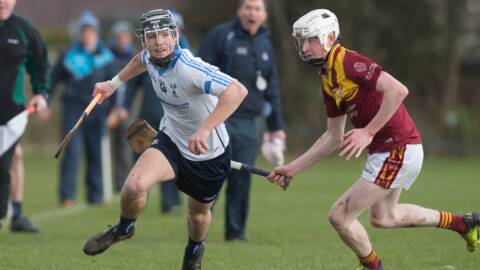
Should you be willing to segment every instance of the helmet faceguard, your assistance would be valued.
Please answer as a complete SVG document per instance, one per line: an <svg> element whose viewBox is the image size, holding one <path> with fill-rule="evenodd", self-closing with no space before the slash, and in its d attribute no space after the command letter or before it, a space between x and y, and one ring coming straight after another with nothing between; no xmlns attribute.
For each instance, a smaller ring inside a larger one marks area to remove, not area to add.
<svg viewBox="0 0 480 270"><path fill-rule="evenodd" d="M333 45L328 46L328 37L330 33L334 32L336 41L334 43L338 40L340 33L338 21L335 14L325 9L318 9L310 12L298 19L293 25L293 30L292 35L297 52L302 60L314 66L322 66L327 60L331 49ZM323 46L327 53L326 57L320 57L314 58L309 47L312 42L316 42L318 40L319 44Z"/></svg>
<svg viewBox="0 0 480 270"><path fill-rule="evenodd" d="M146 49L149 53L151 62L162 67L168 65L175 55L174 51L178 44L177 30L175 22L170 11L162 9L156 9L144 13L141 18L141 23L142 29L138 30L136 35L140 38L143 49ZM167 32L173 39L175 43L171 46L169 55L162 57L155 57L153 52L161 47L162 37Z"/></svg>

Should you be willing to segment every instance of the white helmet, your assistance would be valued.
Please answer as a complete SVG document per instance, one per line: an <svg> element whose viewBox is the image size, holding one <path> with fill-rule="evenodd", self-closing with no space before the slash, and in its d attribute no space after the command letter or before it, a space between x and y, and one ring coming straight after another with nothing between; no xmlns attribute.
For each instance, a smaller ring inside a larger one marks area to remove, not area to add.
<svg viewBox="0 0 480 270"><path fill-rule="evenodd" d="M327 47L328 35L334 31L336 40L338 40L340 33L339 24L337 18L334 13L326 9L318 9L309 12L297 20L293 25L293 30L292 34L297 51L303 61L307 62L315 66L323 65L327 58L313 58L303 52L302 48L303 40L314 37L318 37L319 41L328 53L332 47Z"/></svg>

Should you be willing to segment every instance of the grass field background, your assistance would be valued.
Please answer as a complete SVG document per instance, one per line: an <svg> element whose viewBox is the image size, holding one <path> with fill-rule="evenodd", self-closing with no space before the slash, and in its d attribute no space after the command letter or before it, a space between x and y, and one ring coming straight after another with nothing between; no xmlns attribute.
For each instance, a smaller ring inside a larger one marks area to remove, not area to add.
<svg viewBox="0 0 480 270"><path fill-rule="evenodd" d="M23 211L43 230L38 235L11 234L5 226L0 230L0 269L93 269L180 269L183 250L186 243L185 207L180 216L167 216L159 214L158 189L154 188L150 193L148 206L137 223L137 233L132 239L114 246L102 255L91 257L83 255L82 246L90 236L117 222L119 213L118 198L110 204L100 207L88 207L83 204L84 198L82 188L79 195L79 205L73 209L63 210L58 208L57 195L57 177L58 165L52 154L26 153L26 192ZM227 243L223 241L224 203L223 193L215 208L203 264L205 269L353 269L357 262L355 256L342 243L328 222L327 216L331 205L358 177L364 162L364 158L348 162L335 158L316 165L295 178L288 191L284 192L259 177L254 177L251 198L247 242ZM385 230L373 229L368 223L368 217L365 213L360 219L366 226L377 252L383 260L385 269L480 269L480 250L475 253L467 253L463 239L454 233L437 229L411 229ZM480 210L480 159L432 158L427 156L422 173L409 191L405 192L400 201L416 203L428 207L463 213L467 211ZM269 167L264 163L259 163L264 167ZM83 187L83 180L79 186Z"/></svg>

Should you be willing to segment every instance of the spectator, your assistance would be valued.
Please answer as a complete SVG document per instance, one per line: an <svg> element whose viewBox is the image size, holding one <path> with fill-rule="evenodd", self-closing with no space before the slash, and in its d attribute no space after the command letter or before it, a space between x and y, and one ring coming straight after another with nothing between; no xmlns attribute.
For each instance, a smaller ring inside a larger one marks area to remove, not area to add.
<svg viewBox="0 0 480 270"><path fill-rule="evenodd" d="M64 90L62 96L62 137L72 128L90 101L95 82L107 79L111 74L110 68L114 58L112 53L99 38L99 21L90 11L84 11L75 23L76 40L66 52L60 55L52 71L52 83L53 87L60 83L64 83ZM61 205L66 208L74 206L76 199L76 185L82 145L85 147L86 165L87 203L92 204L101 204L103 200L102 165L101 150L101 139L106 129L105 124L108 107L105 103L96 108L84 122L65 150L60 167L60 184L59 191Z"/></svg>
<svg viewBox="0 0 480 270"><path fill-rule="evenodd" d="M269 141L277 141L284 145L285 141L284 123L282 115L278 77L273 49L267 29L263 25L267 18L266 4L264 0L242 0L239 5L236 19L215 27L205 36L198 53L203 60L217 66L224 72L237 79L248 88L249 94L240 106L226 122L227 129L231 138L232 159L247 164L254 164L259 146L259 138L256 117L261 116L266 117L267 126L269 131L266 135ZM225 240L246 240L246 225L248 213L251 178L250 173L238 171L231 171L228 176L226 192L226 201Z"/></svg>
<svg viewBox="0 0 480 270"><path fill-rule="evenodd" d="M120 192L127 175L130 168L130 159L132 151L130 150L125 138L126 138L128 111L123 107L125 98L126 86L121 86L112 99L114 103L114 107L107 120L107 125L111 131L113 163L114 168L113 172L114 188L115 192ZM112 64L112 72L117 73L124 66L125 66L134 55L135 51L132 41L133 26L127 21L117 21L112 27L110 35L110 40L109 49L113 52L115 59Z"/></svg>
<svg viewBox="0 0 480 270"><path fill-rule="evenodd" d="M22 215L22 208L24 185L24 174L25 176L23 157L23 150L20 144L17 144L15 150L13 157L10 173L11 177L11 182L10 199L13 211L12 218L11 216L10 230L13 232L22 232L35 233L39 232L39 228L33 225L27 217Z"/></svg>
<svg viewBox="0 0 480 270"><path fill-rule="evenodd" d="M2 86L0 93L0 127L11 126L26 125L27 114L23 113L26 99L23 87L23 82L25 68L30 75L32 88L34 95L29 102L29 106L33 106L38 113L45 110L47 106L46 100L49 92L49 66L46 46L37 29L23 17L12 14L16 4L16 0L0 0L0 33L2 45L0 47L0 79ZM0 146L0 219L4 218L7 212L9 198L11 178L11 166L17 143L23 132L22 128L16 137L3 138L9 136L5 130L0 128L0 135L1 141ZM14 204L14 216L12 222L12 231L31 231L32 227L21 227L19 223L29 223L27 219L21 215L21 205L19 201L18 204ZM4 139L8 139L9 145L4 144Z"/></svg>

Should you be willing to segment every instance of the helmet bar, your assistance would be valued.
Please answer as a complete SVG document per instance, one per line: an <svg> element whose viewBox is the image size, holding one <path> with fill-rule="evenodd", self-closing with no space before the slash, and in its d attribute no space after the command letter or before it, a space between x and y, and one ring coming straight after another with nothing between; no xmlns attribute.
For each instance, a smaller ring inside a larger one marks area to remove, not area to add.
<svg viewBox="0 0 480 270"><path fill-rule="evenodd" d="M142 29L140 29L140 33L136 35L141 39L142 47L149 52L150 58L149 58L152 63L162 66L168 65L168 64L174 57L174 53L175 49L178 45L178 41L175 20L174 22L173 17L170 11L162 9L157 9L146 12L142 15L141 20ZM171 53L167 56L159 58L158 57L154 57L152 52L161 46L162 39L161 38L162 32L167 32L171 35L175 42L171 49ZM154 45L154 48L150 48L152 44L147 41L152 38L156 38L156 45Z"/></svg>

